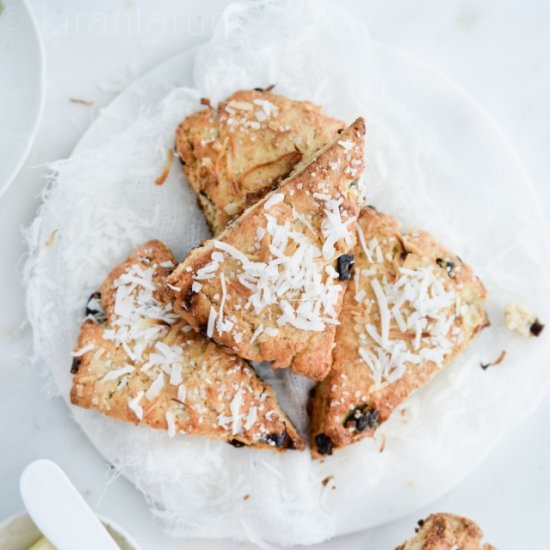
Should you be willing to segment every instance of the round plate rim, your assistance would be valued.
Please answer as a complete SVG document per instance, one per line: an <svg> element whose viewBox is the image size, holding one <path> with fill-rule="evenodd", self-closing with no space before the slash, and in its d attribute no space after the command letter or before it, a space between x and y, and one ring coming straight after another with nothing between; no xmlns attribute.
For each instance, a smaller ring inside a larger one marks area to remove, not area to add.
<svg viewBox="0 0 550 550"><path fill-rule="evenodd" d="M46 70L45 57L45 52L37 20L33 12L28 3L28 0L22 0L21 5L30 22L36 42L40 70L39 81L39 99L36 108L35 117L24 148L19 159L13 166L6 179L3 184L0 184L0 198L7 190L13 182L21 169L29 154L38 132L44 109L45 101L45 74Z"/></svg>

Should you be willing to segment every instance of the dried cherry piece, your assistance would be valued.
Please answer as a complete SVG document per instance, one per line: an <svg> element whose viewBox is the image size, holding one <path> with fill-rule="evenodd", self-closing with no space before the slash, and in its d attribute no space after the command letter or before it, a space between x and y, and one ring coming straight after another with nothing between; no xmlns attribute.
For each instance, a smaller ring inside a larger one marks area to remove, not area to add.
<svg viewBox="0 0 550 550"><path fill-rule="evenodd" d="M332 441L326 434L322 433L315 437L315 441L317 449L320 454L328 455L332 455L333 451L333 445Z"/></svg>
<svg viewBox="0 0 550 550"><path fill-rule="evenodd" d="M72 363L71 368L70 370L71 374L77 374L81 363L81 358L79 357L74 357Z"/></svg>
<svg viewBox="0 0 550 550"><path fill-rule="evenodd" d="M88 299L86 304L85 315L93 317L96 321L101 322L105 320L105 313L103 307L101 303L101 296L100 292L96 291L90 295Z"/></svg>
<svg viewBox="0 0 550 550"><path fill-rule="evenodd" d="M348 415L343 425L348 428L354 425L356 430L360 432L368 428L372 429L378 427L378 411L374 408L367 405L362 405L353 409Z"/></svg>
<svg viewBox="0 0 550 550"><path fill-rule="evenodd" d="M530 327L530 332L533 336L538 337L542 332L545 326L545 325L540 322L538 318L535 320Z"/></svg>
<svg viewBox="0 0 550 550"><path fill-rule="evenodd" d="M435 263L444 269L445 269L448 274L452 277L454 275L452 274L454 267L455 269L455 265L452 261L446 260L442 258L437 258Z"/></svg>
<svg viewBox="0 0 550 550"><path fill-rule="evenodd" d="M285 429L281 434L275 432L274 433L268 434L266 438L267 442L273 442L275 446L279 448L283 447L284 444L287 438L287 434Z"/></svg>
<svg viewBox="0 0 550 550"><path fill-rule="evenodd" d="M337 263L337 269L339 276L339 280L345 281L349 279L354 265L354 256L345 254L338 258Z"/></svg>

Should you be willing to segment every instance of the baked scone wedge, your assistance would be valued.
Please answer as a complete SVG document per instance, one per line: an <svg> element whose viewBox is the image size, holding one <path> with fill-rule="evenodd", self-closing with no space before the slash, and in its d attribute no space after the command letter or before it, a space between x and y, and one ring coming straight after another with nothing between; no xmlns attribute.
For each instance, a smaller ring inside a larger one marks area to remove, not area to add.
<svg viewBox="0 0 550 550"><path fill-rule="evenodd" d="M307 101L296 101L268 91L254 90L242 90L236 92L220 103L217 109L210 107L186 117L178 127L176 137L176 149L184 165L184 173L202 208L213 234L219 234L232 219L236 218L249 206L255 203L287 177L296 165L336 138L345 125L340 121L325 115L320 107Z"/></svg>
<svg viewBox="0 0 550 550"><path fill-rule="evenodd" d="M356 241L356 218L359 212L358 199L360 188L358 180L363 170L365 128L363 119L358 119L340 135L337 140L323 149L307 164L302 165L274 191L248 209L216 239L206 241L189 255L168 278L164 299L194 328L241 357L256 361L272 361L274 369L291 366L294 372L318 380L324 379L330 367L334 336L352 258L349 254Z"/></svg>
<svg viewBox="0 0 550 550"><path fill-rule="evenodd" d="M243 359L226 353L194 331L158 299L158 291L177 262L172 254L160 241L150 241L141 247L124 262L113 270L101 286L100 297L95 296L88 306L88 313L96 315L84 322L73 354L71 402L81 407L95 409L119 420L166 430L170 436L180 433L218 439L239 447L286 449L304 449L304 444L293 425L280 408L273 392ZM99 319L99 311L104 311L105 318Z"/></svg>
<svg viewBox="0 0 550 550"><path fill-rule="evenodd" d="M396 548L396 550L497 550L492 545L482 543L483 533L476 523L466 518L457 515L441 513L431 515L425 520L421 520L415 536Z"/></svg>
<svg viewBox="0 0 550 550"><path fill-rule="evenodd" d="M320 457L373 434L379 425L388 419L394 409L426 383L467 347L477 333L488 324L483 306L487 293L482 283L462 260L439 244L428 233L421 231L400 232L398 221L371 208L364 208L358 220L358 243L355 248L355 262L352 280L345 295L337 333L331 372L316 388L310 404L312 429L311 442L313 456Z"/></svg>

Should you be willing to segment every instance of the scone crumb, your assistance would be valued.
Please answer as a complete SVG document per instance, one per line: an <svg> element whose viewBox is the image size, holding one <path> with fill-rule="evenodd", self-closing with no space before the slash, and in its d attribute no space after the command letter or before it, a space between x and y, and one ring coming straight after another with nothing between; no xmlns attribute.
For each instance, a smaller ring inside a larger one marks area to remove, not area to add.
<svg viewBox="0 0 550 550"><path fill-rule="evenodd" d="M250 497L250 494L245 494L243 497L243 501L247 501Z"/></svg>
<svg viewBox="0 0 550 550"><path fill-rule="evenodd" d="M70 98L69 100L71 103L78 104L86 106L92 106L94 105L94 101L77 98Z"/></svg>
<svg viewBox="0 0 550 550"><path fill-rule="evenodd" d="M533 336L537 337L541 334L543 330L545 325L540 322L537 317L530 327L530 332Z"/></svg>
<svg viewBox="0 0 550 550"><path fill-rule="evenodd" d="M159 186L163 185L167 179L169 175L173 163L174 157L174 152L170 147L167 151L167 162L160 176L155 180L155 184Z"/></svg>
<svg viewBox="0 0 550 550"><path fill-rule="evenodd" d="M500 364L504 359L506 355L506 350L503 350L499 355L496 360L486 363L480 363L481 369L485 370L492 366L496 366Z"/></svg>
<svg viewBox="0 0 550 550"><path fill-rule="evenodd" d="M277 84L272 84L264 88L260 87L256 87L255 86L254 91L261 92L271 92L274 88L276 85Z"/></svg>
<svg viewBox="0 0 550 550"><path fill-rule="evenodd" d="M330 475L324 478L321 483L322 483L323 487L326 487L331 480L334 479L334 476Z"/></svg>
<svg viewBox="0 0 550 550"><path fill-rule="evenodd" d="M526 308L518 304L509 304L505 307L504 314L504 320L507 328L516 332L522 336L527 337L533 336L537 337L542 333L544 326L537 317L537 316Z"/></svg>
<svg viewBox="0 0 550 550"><path fill-rule="evenodd" d="M52 246L55 241L58 231L58 229L56 229L52 231L45 243L45 246L48 247Z"/></svg>

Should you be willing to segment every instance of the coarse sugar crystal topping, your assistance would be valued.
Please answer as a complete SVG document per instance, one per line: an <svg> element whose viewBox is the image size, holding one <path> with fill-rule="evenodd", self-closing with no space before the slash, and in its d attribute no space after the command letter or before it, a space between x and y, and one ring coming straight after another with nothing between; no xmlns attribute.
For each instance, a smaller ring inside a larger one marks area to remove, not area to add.
<svg viewBox="0 0 550 550"><path fill-rule="evenodd" d="M276 120L279 115L279 108L273 103L266 99L256 98L252 102L235 100L235 99L229 101L220 112L220 120L225 121L231 134L237 130L241 132L253 132L257 131ZM283 132L286 128L279 124L278 130Z"/></svg>

